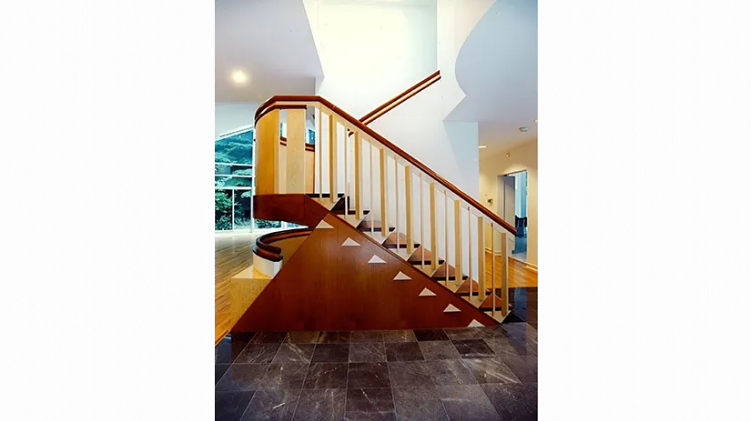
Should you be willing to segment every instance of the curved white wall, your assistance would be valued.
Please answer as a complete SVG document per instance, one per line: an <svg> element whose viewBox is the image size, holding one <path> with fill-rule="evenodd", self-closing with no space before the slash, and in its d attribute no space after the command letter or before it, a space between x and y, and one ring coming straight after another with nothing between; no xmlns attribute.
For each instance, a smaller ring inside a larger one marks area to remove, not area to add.
<svg viewBox="0 0 751 421"><path fill-rule="evenodd" d="M492 4L494 0L407 0L400 2L371 2L345 3L334 0L304 0L325 77L317 85L317 93L358 118L436 70L441 70L442 80L369 125L375 130L471 196L479 199L478 125L477 121L443 121L464 96L455 78L456 59L463 43L473 28ZM393 165L389 173L393 190ZM326 139L327 133L325 126L321 133ZM343 174L338 185L343 186ZM444 230L439 226L439 237ZM370 169L365 162L365 172ZM406 215L399 215L403 222Z"/></svg>

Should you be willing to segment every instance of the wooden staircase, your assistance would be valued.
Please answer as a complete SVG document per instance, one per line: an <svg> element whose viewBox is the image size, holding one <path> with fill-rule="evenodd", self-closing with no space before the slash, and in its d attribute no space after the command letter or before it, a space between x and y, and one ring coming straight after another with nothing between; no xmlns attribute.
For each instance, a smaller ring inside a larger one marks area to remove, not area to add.
<svg viewBox="0 0 751 421"><path fill-rule="evenodd" d="M480 284L474 280L470 281L467 274L462 274L462 283L457 282L455 267L447 264L444 259L439 259L437 269L431 269L432 252L418 243L413 243L414 252L406 257L406 261L425 273L433 279L451 290L457 295L461 296L487 314L493 314L493 306L495 302L495 309L498 313L502 308L502 300L499 295L500 287L496 292L495 298L491 296L492 288L484 287L483 299L479 299L480 293ZM406 235L395 232L396 227L389 227L389 234L382 243L385 248L402 250L408 248ZM367 234L373 232L380 233L382 229L380 221L363 220L356 228ZM509 309L513 309L513 304L508 302Z"/></svg>
<svg viewBox="0 0 751 421"><path fill-rule="evenodd" d="M256 112L256 184L254 192L256 198L305 194L330 211L329 215L342 220L396 257L471 305L477 310L501 322L509 313L508 273L510 252L516 232L513 227L447 180L358 120L320 96L275 96L262 104ZM315 183L305 182L305 175L311 167L304 154L306 108L313 108L317 134L314 165ZM285 110L288 130L286 150L282 156L279 149L278 132L281 110ZM281 209L281 200L269 199L276 202L275 213L288 213L299 220L307 219L310 227L311 218L298 215L297 209ZM486 269L486 252L501 259L491 258ZM314 191L306 191L311 183ZM290 198L289 207L295 207Z"/></svg>

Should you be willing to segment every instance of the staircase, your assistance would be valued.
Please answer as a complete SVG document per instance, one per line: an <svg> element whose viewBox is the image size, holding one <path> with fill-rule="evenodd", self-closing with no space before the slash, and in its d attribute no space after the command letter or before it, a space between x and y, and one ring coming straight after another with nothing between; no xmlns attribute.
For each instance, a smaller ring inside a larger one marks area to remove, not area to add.
<svg viewBox="0 0 751 421"><path fill-rule="evenodd" d="M324 223L330 227L342 221L375 243L379 249L413 268L432 285L434 293L440 286L470 305L472 310L500 322L509 314L508 261L516 231L512 226L422 163L355 118L320 96L275 96L261 105L256 113L256 167L254 213L263 218L299 222L285 216L303 205L283 205L278 199L299 195L320 205L321 209L314 212L310 204L304 205L314 213L303 218L311 228ZM307 108L313 108L318 135L313 166L305 157L305 121ZM286 112L287 134L285 150L281 152L278 135L282 109ZM318 243L330 253L349 253L346 242L337 244ZM373 270L368 266L355 266L354 272ZM347 240L359 246L363 240L349 236ZM485 324L487 319L477 316L471 322ZM465 307L454 301L450 308ZM312 173L315 180L305 180ZM342 225L337 232L348 230ZM501 264L495 263L499 255Z"/></svg>
<svg viewBox="0 0 751 421"><path fill-rule="evenodd" d="M406 235L394 232L396 227L389 227L390 234L384 237L381 236L381 226L380 221L363 220L358 226L359 230L367 234L378 233L376 238L383 238L382 246L397 252L402 257L406 257L406 261L425 273L437 282L441 283L457 295L461 296L489 314L493 314L493 299L490 295L492 287L485 287L483 293L484 300L480 300L480 285L475 279L470 282L468 274L462 274L461 280L457 280L455 267L450 265L443 259L438 258L438 266L436 270L431 267L432 257L430 250L418 243L413 243L412 247L415 251L410 254L404 251L408 248ZM501 286L499 282L496 292L495 305L495 310L502 310ZM508 307L510 311L514 306L509 302Z"/></svg>

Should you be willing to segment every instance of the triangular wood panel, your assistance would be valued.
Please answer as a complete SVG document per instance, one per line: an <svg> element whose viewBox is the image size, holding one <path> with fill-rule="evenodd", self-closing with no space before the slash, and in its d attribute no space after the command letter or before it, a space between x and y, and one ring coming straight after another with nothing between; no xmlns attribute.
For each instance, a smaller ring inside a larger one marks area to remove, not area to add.
<svg viewBox="0 0 751 421"><path fill-rule="evenodd" d="M493 305L492 301L494 296L488 295L485 300L481 303L480 308L482 310L492 310ZM501 310L502 308L501 301L501 297L496 294L495 299L495 310ZM513 308L513 304L509 301L509 309Z"/></svg>
<svg viewBox="0 0 751 421"><path fill-rule="evenodd" d="M466 327L475 319L486 326L497 325L496 321L385 248L337 216L330 213L323 218L334 229L314 230L254 302L234 327L234 332L265 331L399 329L422 328ZM394 274L400 272L413 279L408 282L393 282ZM348 237L359 243L361 247L340 247ZM368 260L375 255L382 257L386 264L367 264ZM436 295L428 298L418 296L426 287ZM459 309L459 313L444 313L449 304Z"/></svg>
<svg viewBox="0 0 751 421"><path fill-rule="evenodd" d="M437 271L432 275L433 279L440 280L446 280L446 267L448 267L449 280L455 280L455 268L447 263L444 263L438 267ZM462 279L466 279L469 277L466 275L462 275Z"/></svg>
<svg viewBox="0 0 751 421"><path fill-rule="evenodd" d="M415 250L415 252L409 257L408 262L414 264L420 264L422 257L422 245ZM425 249L424 254L424 260L425 258L424 264L430 264L432 260L432 254L429 249ZM443 264L445 259L439 259L439 264Z"/></svg>
<svg viewBox="0 0 751 421"><path fill-rule="evenodd" d="M461 295L470 295L470 281L466 279L459 287L455 292L456 294ZM479 290L480 286L477 281L471 280L471 291L472 295L479 295ZM486 293L490 293L490 289L486 289Z"/></svg>

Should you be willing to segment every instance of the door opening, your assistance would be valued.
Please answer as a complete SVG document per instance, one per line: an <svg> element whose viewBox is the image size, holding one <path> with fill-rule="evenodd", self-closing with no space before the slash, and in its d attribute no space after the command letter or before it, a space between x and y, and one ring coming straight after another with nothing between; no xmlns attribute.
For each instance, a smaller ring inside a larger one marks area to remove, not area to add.
<svg viewBox="0 0 751 421"><path fill-rule="evenodd" d="M507 175L498 176L498 190L497 194L498 200L498 213L505 221L514 226L517 232L515 239L515 246L512 252L512 256L522 261L526 261L527 253L527 170Z"/></svg>

